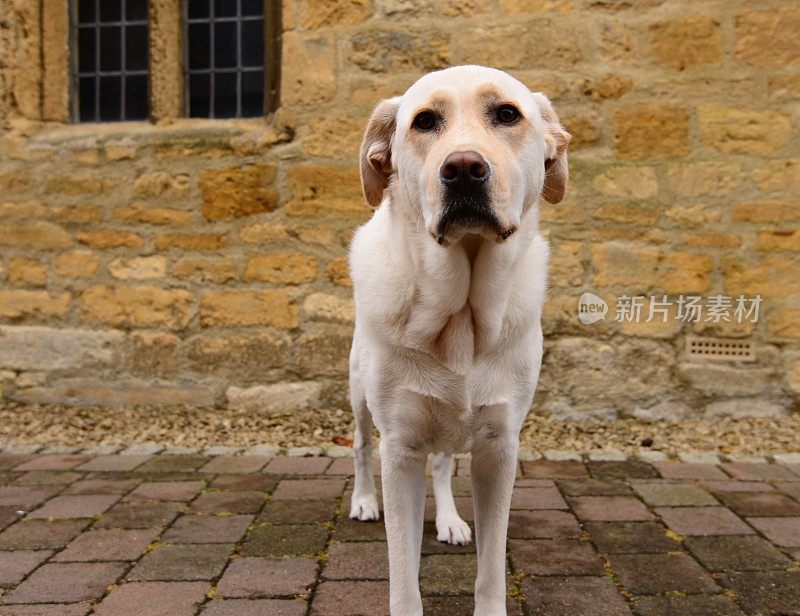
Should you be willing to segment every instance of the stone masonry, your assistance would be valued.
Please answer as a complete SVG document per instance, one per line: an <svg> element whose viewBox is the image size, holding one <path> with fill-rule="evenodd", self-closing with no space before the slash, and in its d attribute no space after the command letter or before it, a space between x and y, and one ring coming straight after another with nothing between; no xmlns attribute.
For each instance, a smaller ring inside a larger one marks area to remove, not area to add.
<svg viewBox="0 0 800 616"><path fill-rule="evenodd" d="M542 225L553 246L551 288L545 314L546 356L535 409L569 418L593 414L679 417L698 413L771 415L797 411L800 398L800 42L800 6L790 0L705 2L682 0L284 0L280 107L267 119L219 121L182 119L179 0L151 0L151 123L70 124L67 3L0 0L0 383L3 398L44 403L232 405L270 413L298 406L327 408L345 405L348 351L354 316L345 255L351 231L371 214L361 196L356 163L361 133L371 109L380 98L399 93L426 71L459 63L483 63L503 68L551 98L572 135L569 190L563 204L542 207ZM586 289L605 297L643 294L762 295L761 318L757 324L660 322L579 324L576 299ZM688 333L756 341L757 362L732 364L688 359L683 353Z"/></svg>

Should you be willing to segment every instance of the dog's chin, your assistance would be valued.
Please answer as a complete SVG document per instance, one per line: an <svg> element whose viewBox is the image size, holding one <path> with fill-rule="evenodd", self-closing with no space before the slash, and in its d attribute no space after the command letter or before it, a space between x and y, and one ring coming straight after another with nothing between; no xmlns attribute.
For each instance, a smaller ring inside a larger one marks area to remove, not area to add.
<svg viewBox="0 0 800 616"><path fill-rule="evenodd" d="M435 227L429 230L431 237L440 245L447 246L457 242L465 236L478 236L499 242L503 242L516 231L516 225L503 225L494 212L488 200L469 196L463 196L459 198L445 198L443 202L442 213Z"/></svg>

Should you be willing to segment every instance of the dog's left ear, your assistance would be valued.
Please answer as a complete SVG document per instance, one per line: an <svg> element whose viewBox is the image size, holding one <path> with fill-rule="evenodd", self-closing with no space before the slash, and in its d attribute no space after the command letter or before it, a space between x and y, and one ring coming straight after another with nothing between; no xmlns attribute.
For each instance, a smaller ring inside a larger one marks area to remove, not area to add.
<svg viewBox="0 0 800 616"><path fill-rule="evenodd" d="M391 155L391 144L396 125L396 115L399 105L399 97L381 101L373 112L366 129L360 151L360 174L363 193L370 206L374 208L378 206L382 200L384 189L387 187L392 168Z"/></svg>
<svg viewBox="0 0 800 616"><path fill-rule="evenodd" d="M552 204L557 204L563 199L568 181L568 167L567 150L571 137L561 124L549 99L543 93L537 92L532 94L537 102L544 122L545 138L545 177L542 195L546 201Z"/></svg>

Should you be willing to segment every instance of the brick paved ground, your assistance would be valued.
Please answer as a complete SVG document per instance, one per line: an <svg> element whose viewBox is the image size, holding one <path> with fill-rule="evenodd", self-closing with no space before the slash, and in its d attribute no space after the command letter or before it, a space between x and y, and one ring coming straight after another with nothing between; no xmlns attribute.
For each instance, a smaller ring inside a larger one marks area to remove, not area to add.
<svg viewBox="0 0 800 616"><path fill-rule="evenodd" d="M352 522L346 516L352 460L254 455L150 454L134 448L126 455L0 453L0 616L81 616L87 614L137 616L361 615L378 616L387 613L388 569L383 525ZM522 461L509 529L509 614L576 616L723 616L800 614L800 468L797 464L753 463L708 464L634 460ZM427 615L471 615L475 560L474 546L454 547L436 543L429 502L420 577ZM468 460L460 460L453 486L464 518L472 520Z"/></svg>

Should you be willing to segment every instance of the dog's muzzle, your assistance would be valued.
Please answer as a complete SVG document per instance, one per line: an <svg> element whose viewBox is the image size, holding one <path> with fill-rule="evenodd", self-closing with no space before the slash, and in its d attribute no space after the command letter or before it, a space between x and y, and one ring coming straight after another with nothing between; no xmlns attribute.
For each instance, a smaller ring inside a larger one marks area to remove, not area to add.
<svg viewBox="0 0 800 616"><path fill-rule="evenodd" d="M455 228L470 230L487 230L504 240L511 234L502 228L490 205L488 183L491 173L488 163L479 153L472 151L454 152L447 156L440 169L440 180L444 189L442 214L437 225L435 239L440 244L444 244L446 233Z"/></svg>

